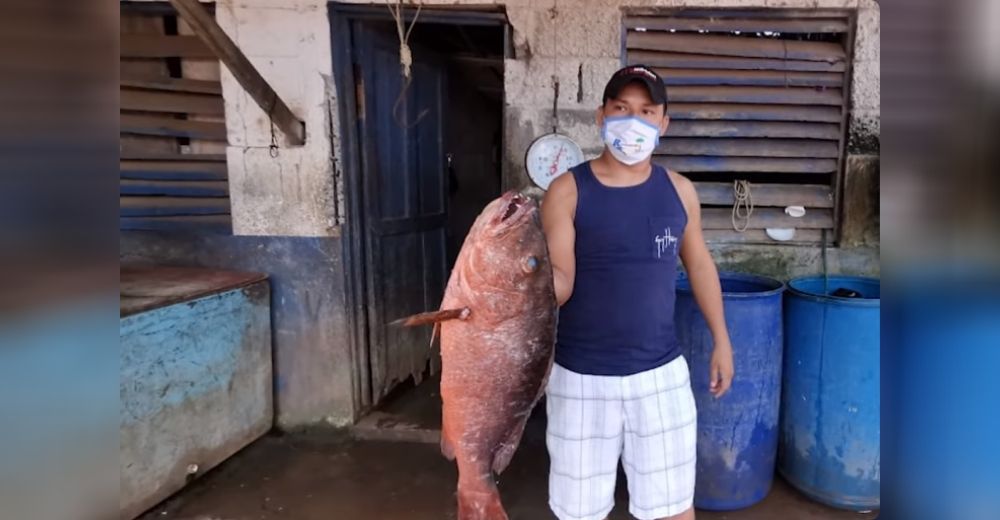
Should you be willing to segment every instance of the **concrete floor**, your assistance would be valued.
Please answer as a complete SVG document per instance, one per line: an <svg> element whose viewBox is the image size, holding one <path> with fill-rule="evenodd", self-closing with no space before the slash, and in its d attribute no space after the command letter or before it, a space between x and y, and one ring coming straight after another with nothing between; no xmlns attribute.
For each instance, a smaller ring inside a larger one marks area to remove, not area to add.
<svg viewBox="0 0 1000 520"><path fill-rule="evenodd" d="M435 441L437 433L430 422L439 409L426 403L437 398L426 382L415 392L406 393L383 409L351 436L343 432L321 431L263 438L148 513L141 520L183 519L188 520L319 520L392 519L425 520L455 519L455 487L457 475L454 465L443 458ZM544 411L540 406L532 417L522 443L509 468L499 477L502 496L511 520L554 519L546 506L548 462L544 439ZM876 518L878 513L855 513L836 510L811 502L777 478L771 493L762 503L743 511L722 513L698 512L698 520L858 520ZM619 479L617 506L610 519L629 520L624 477Z"/></svg>

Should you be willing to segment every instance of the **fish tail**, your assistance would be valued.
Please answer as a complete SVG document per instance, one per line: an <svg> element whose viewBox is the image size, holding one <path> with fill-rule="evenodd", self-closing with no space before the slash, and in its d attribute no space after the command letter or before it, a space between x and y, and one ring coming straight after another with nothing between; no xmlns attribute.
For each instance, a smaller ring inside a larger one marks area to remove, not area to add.
<svg viewBox="0 0 1000 520"><path fill-rule="evenodd" d="M472 486L464 486L460 484L458 490L458 520L509 520L503 507L498 489L490 479Z"/></svg>

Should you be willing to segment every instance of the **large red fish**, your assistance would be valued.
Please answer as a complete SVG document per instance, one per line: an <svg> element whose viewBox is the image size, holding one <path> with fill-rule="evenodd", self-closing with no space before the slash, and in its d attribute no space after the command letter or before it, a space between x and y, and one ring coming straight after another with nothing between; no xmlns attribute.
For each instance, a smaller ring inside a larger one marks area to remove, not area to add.
<svg viewBox="0 0 1000 520"><path fill-rule="evenodd" d="M414 316L404 322L409 325L434 323L440 325L442 366L441 395L443 403L442 452L450 460L456 460L459 472L458 493L458 520L507 520L493 476L507 467L520 441L527 419L543 392L553 358L557 307L546 243L540 224L537 205L534 200L514 192L508 192L488 205L478 217L465 240L453 270L439 311Z"/></svg>

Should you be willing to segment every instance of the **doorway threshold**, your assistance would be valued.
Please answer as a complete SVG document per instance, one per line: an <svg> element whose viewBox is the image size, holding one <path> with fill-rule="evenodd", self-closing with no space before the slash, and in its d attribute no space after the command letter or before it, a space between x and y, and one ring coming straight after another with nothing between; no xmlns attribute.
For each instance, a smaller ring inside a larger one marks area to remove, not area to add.
<svg viewBox="0 0 1000 520"><path fill-rule="evenodd" d="M411 378L390 393L376 409L369 413L350 429L354 437L361 440L370 440L412 442L436 444L440 442L441 422L440 373L426 378L419 384L414 384Z"/></svg>

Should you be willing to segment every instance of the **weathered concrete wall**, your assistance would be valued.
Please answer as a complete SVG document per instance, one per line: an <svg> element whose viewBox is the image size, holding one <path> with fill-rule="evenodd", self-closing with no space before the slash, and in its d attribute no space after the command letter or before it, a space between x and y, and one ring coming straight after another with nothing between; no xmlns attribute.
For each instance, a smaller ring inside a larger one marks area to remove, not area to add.
<svg viewBox="0 0 1000 520"><path fill-rule="evenodd" d="M878 246L880 241L879 197L880 147L880 11L877 4L868 0L863 0L859 5L852 77L850 124L844 178L841 246L846 248Z"/></svg>
<svg viewBox="0 0 1000 520"><path fill-rule="evenodd" d="M216 18L220 25L234 40L295 114L305 121L306 145L299 147L287 147L280 130L273 129L267 116L246 93L224 66L221 77L225 106L228 141L227 155L228 159L234 234L241 235L333 236L338 235L337 194L332 167L332 149L326 77L332 73L332 63L326 2L314 0L219 0L216 4ZM272 138L279 146L277 157L271 157Z"/></svg>
<svg viewBox="0 0 1000 520"><path fill-rule="evenodd" d="M858 9L851 92L851 113L849 133L849 154L878 154L880 141L880 12L878 4L870 0L862 0Z"/></svg>
<svg viewBox="0 0 1000 520"><path fill-rule="evenodd" d="M823 262L823 249L818 246L809 247L782 245L717 245L710 246L720 271L751 273L768 276L785 281L792 278L817 274L822 272ZM879 277L880 273L880 255L878 247L853 247L849 248L827 248L826 253L826 263L828 272L833 273Z"/></svg>
<svg viewBox="0 0 1000 520"><path fill-rule="evenodd" d="M841 225L841 246L846 248L880 245L880 213L879 209L880 185L879 179L880 159L878 155L861 153L850 153L847 158L845 166L843 219Z"/></svg>
<svg viewBox="0 0 1000 520"><path fill-rule="evenodd" d="M126 519L135 517L184 486L193 475L208 471L269 430L272 424L271 345L268 283L262 280L249 286L154 309L122 318L120 326L120 468L121 482L120 517Z"/></svg>
<svg viewBox="0 0 1000 520"><path fill-rule="evenodd" d="M214 267L267 273L271 286L272 345L274 362L275 423L279 428L288 429L321 422L336 425L347 425L355 419L353 375L354 357L348 335L340 238L319 237L237 237L207 234L152 232L123 232L120 237L120 262L157 263L166 265Z"/></svg>

